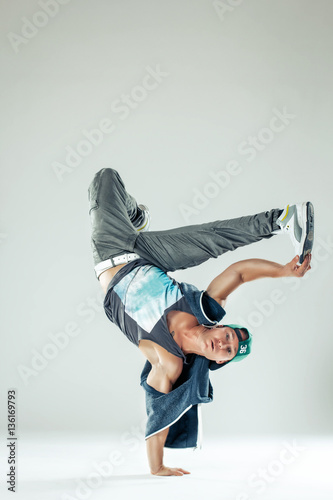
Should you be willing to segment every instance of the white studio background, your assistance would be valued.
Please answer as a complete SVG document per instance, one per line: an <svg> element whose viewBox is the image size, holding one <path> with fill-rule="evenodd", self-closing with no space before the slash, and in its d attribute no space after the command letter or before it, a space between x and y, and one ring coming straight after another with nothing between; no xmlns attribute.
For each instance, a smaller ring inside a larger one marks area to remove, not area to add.
<svg viewBox="0 0 333 500"><path fill-rule="evenodd" d="M333 245L331 188L332 184L332 4L329 0L259 1L158 0L22 1L2 2L1 25L2 86L1 147L1 376L2 426L6 430L6 393L9 388L17 388L19 432L123 432L145 418L144 393L138 382L145 358L106 317L102 308L103 294L93 272L87 188L97 170L110 166L119 171L129 192L152 210L152 231L250 214L310 199L315 207L316 234L312 269L304 280L261 280L245 285L231 296L226 310L228 323L243 319L256 336L252 355L245 361L211 373L215 402L203 408L204 434L284 434L319 434L332 432L332 326L331 321ZM203 290L216 275L236 260L255 257L286 263L295 256L288 236L272 238L172 275ZM61 332L68 337L68 346L57 350L53 339ZM100 126L102 133L93 145L86 136ZM47 351L49 359L36 358Z"/></svg>

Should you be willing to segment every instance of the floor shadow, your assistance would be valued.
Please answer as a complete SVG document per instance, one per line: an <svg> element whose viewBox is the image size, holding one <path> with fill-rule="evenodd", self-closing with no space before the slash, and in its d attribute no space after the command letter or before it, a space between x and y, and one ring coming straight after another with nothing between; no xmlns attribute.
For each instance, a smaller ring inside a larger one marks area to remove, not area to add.
<svg viewBox="0 0 333 500"><path fill-rule="evenodd" d="M57 489L63 489L72 490L76 488L78 483L90 484L87 476L82 477L60 478L52 480L53 479L42 479L20 480L20 489L39 491ZM131 483L131 485L135 485L151 483L155 483L157 481L166 480L169 478L165 476L156 476L146 473L144 474L134 474L130 475L126 474L122 475L121 474L108 476L109 477L101 477L101 481L98 486L90 488L92 491L103 487L104 486L109 486L113 484L118 484L122 482Z"/></svg>

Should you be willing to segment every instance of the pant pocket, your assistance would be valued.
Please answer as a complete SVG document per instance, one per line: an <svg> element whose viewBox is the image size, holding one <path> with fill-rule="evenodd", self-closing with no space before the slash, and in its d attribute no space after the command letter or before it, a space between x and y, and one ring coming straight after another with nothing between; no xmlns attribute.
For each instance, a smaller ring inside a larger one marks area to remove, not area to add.
<svg viewBox="0 0 333 500"><path fill-rule="evenodd" d="M99 207L98 200L101 182L101 178L100 180L102 170L100 171L95 174L95 175L92 181L89 186L88 190L89 210L89 215L92 210L93 210Z"/></svg>
<svg viewBox="0 0 333 500"><path fill-rule="evenodd" d="M92 210L97 209L99 205L98 202L98 196L97 198L98 192L98 185L93 181L90 185L88 189L89 210L89 214L90 214Z"/></svg>
<svg viewBox="0 0 333 500"><path fill-rule="evenodd" d="M91 200L89 200L89 214L93 211L91 210L97 209L99 207L98 202L97 200L93 199Z"/></svg>

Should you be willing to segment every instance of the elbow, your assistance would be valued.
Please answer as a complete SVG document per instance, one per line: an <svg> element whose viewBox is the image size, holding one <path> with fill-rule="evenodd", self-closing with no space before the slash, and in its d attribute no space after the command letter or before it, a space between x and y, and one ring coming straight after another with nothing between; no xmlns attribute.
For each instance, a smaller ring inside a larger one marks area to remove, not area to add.
<svg viewBox="0 0 333 500"><path fill-rule="evenodd" d="M233 273L233 278L236 285L237 282L237 286L246 282L247 281L246 276L246 266L244 265L244 261L240 261L231 265L230 268L231 269Z"/></svg>

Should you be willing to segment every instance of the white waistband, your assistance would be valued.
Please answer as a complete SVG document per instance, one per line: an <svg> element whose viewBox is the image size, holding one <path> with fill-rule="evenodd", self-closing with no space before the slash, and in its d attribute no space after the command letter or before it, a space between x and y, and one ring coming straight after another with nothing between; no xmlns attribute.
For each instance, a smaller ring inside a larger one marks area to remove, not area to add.
<svg viewBox="0 0 333 500"><path fill-rule="evenodd" d="M137 254L133 253L128 253L112 258L112 257L97 264L94 268L96 275L97 278L99 278L100 274L108 269L109 269L118 265L130 262L141 257Z"/></svg>

